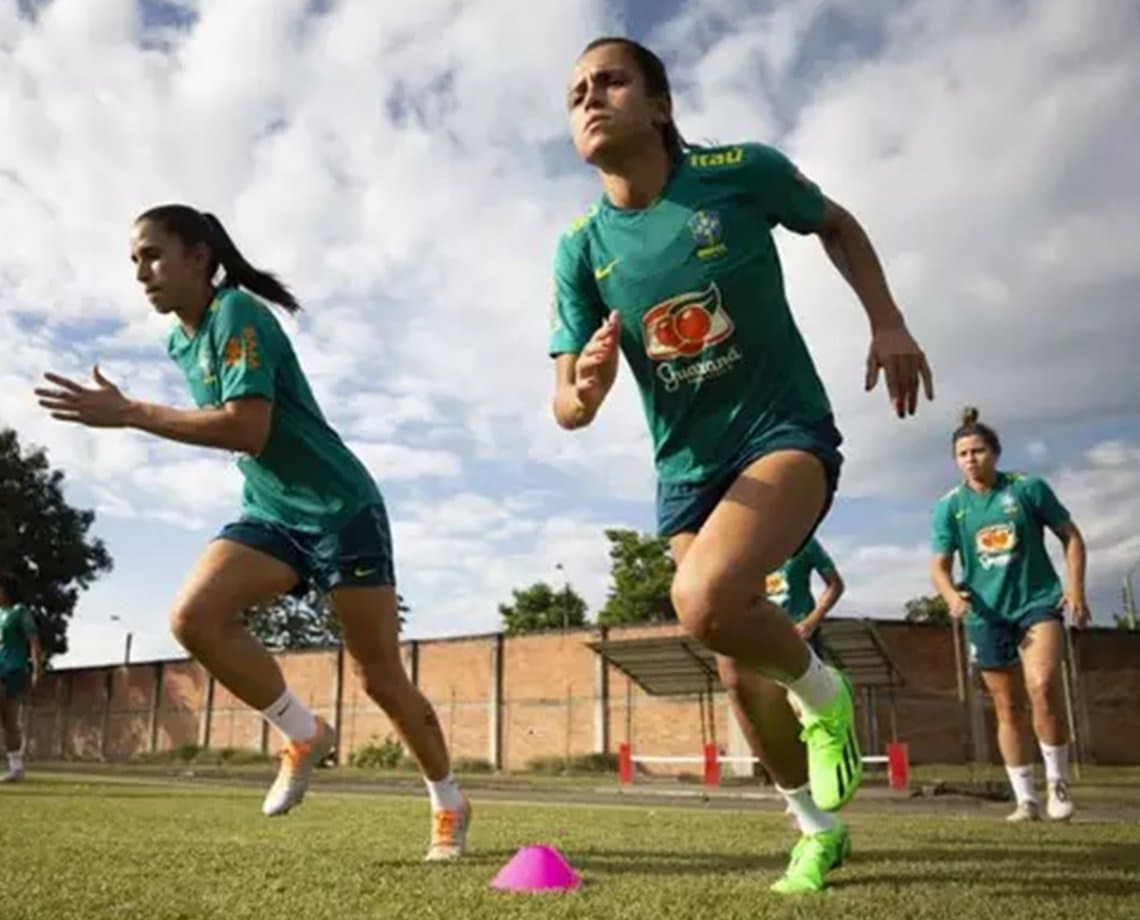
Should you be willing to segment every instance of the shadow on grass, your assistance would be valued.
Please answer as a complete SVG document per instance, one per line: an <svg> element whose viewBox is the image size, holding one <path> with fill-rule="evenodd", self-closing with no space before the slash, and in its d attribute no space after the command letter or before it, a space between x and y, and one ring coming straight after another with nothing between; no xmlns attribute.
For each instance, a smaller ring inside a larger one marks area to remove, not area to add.
<svg viewBox="0 0 1140 920"><path fill-rule="evenodd" d="M947 848L944 837L935 848L918 843L911 849L856 851L844 869L830 881L831 888L846 889L883 885L899 887L958 884L987 889L996 897L1123 897L1140 895L1140 883L1122 878L1105 877L1106 873L1133 873L1140 862L1140 842L1082 843L1078 841L1016 842L1005 844L966 838ZM911 872L899 863L917 864ZM1081 866L1088 866L1088 871L1080 873Z"/></svg>

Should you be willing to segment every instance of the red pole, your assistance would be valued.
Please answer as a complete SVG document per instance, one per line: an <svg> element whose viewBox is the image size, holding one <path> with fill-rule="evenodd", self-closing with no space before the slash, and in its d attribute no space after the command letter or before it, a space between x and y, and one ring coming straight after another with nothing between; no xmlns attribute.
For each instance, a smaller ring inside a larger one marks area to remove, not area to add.
<svg viewBox="0 0 1140 920"><path fill-rule="evenodd" d="M711 743L706 743L703 748L704 758L704 785L711 787L719 786L719 753L715 744Z"/></svg>
<svg viewBox="0 0 1140 920"><path fill-rule="evenodd" d="M909 768L908 747L905 742L889 742L887 746L889 784L891 789L899 791L907 790L909 783Z"/></svg>
<svg viewBox="0 0 1140 920"><path fill-rule="evenodd" d="M621 743L619 746L619 780L621 784L626 785L633 783L633 767L631 747L630 743Z"/></svg>

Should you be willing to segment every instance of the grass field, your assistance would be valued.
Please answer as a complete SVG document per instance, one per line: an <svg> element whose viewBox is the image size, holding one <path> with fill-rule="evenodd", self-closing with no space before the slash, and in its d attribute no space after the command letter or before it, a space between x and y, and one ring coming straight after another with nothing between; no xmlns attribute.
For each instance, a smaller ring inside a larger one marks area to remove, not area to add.
<svg viewBox="0 0 1140 920"><path fill-rule="evenodd" d="M426 801L417 797L351 794L322 787L295 813L278 821L261 818L259 789L166 780L33 774L25 784L0 788L0 917L9 920L76 918L431 918L583 917L588 918L774 917L934 918L1140 917L1140 828L1135 821L1089 819L1066 826L1044 824L1014 827L1001 823L1002 805L966 811L860 806L849 815L856 853L823 895L789 901L766 891L784 864L792 832L775 806L737 811L701 808L561 805L553 802L478 801L472 835L472 856L460 865L429 866L420 862L428 830ZM540 841L558 845L584 876L584 888L569 895L513 895L489 890L488 881L520 845Z"/></svg>

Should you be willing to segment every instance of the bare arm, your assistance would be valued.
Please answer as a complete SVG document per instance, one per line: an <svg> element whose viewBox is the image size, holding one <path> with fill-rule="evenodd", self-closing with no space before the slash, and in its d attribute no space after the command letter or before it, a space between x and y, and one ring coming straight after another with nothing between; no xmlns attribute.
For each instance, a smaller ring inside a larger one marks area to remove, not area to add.
<svg viewBox="0 0 1140 920"><path fill-rule="evenodd" d="M865 310L872 329L904 326L904 319L893 298L880 260L864 228L850 212L830 199L826 199L824 217L819 233L822 246L832 262L857 295Z"/></svg>
<svg viewBox="0 0 1140 920"><path fill-rule="evenodd" d="M900 418L914 414L917 407L920 380L927 399L934 399L933 377L925 355L911 335L890 291L880 260L863 227L847 210L829 199L825 199L824 217L818 231L824 250L862 303L871 327L872 341L866 364L865 390L873 390L881 369L885 374L888 393L896 413Z"/></svg>
<svg viewBox="0 0 1140 920"><path fill-rule="evenodd" d="M260 397L248 397L229 401L219 408L184 410L160 405L130 401L124 413L124 425L168 439L188 444L238 451L254 456L258 455L264 448L269 436L272 416L272 403Z"/></svg>
<svg viewBox="0 0 1140 920"><path fill-rule="evenodd" d="M562 428L570 430L580 428L590 424L596 414L599 404L591 411L578 395L575 383L576 374L575 367L578 355L573 354L562 354L555 358L555 390L553 402L553 411L556 421Z"/></svg>
<svg viewBox="0 0 1140 920"><path fill-rule="evenodd" d="M553 409L555 419L561 427L568 429L584 427L592 422L616 379L619 351L618 347L619 329L617 314L612 312L587 343L580 354L561 354L556 357L555 371L556 375Z"/></svg>
<svg viewBox="0 0 1140 920"><path fill-rule="evenodd" d="M819 598L813 611L806 617L799 624L808 635L815 631L826 616L834 607L845 591L845 583L837 570L833 569L820 573L825 583L825 588Z"/></svg>
<svg viewBox="0 0 1140 920"><path fill-rule="evenodd" d="M1070 521L1053 530L1064 546L1066 566L1065 602L1076 625L1081 626L1087 625L1090 617L1086 594L1086 571L1087 555L1086 546L1082 535L1074 522Z"/></svg>
<svg viewBox="0 0 1140 920"><path fill-rule="evenodd" d="M42 644L37 635L32 635L29 639L29 646L31 654L33 669L33 677L36 681L43 672L43 662L44 660Z"/></svg>
<svg viewBox="0 0 1140 920"><path fill-rule="evenodd" d="M930 577L937 592L948 605L951 616L958 618L965 615L969 608L969 598L955 586L953 579L953 556L949 554L937 554L932 557L930 564Z"/></svg>
<svg viewBox="0 0 1140 920"><path fill-rule="evenodd" d="M241 397L227 401L221 408L185 410L130 400L96 368L92 371L96 386L88 388L57 374L48 373L44 376L55 388L37 388L35 392L41 405L50 410L53 417L59 420L104 428L132 427L177 442L242 452L255 456L263 450L269 436L272 418L272 402L259 396Z"/></svg>

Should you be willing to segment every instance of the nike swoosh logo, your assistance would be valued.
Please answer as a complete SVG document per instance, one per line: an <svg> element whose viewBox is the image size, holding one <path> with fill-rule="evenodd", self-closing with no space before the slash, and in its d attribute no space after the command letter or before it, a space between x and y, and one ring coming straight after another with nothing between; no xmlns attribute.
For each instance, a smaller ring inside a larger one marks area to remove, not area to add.
<svg viewBox="0 0 1140 920"><path fill-rule="evenodd" d="M607 264L594 270L595 278L598 280L602 280L611 274L619 260L620 259L615 259Z"/></svg>
<svg viewBox="0 0 1140 920"><path fill-rule="evenodd" d="M965 511L955 512L955 519L959 520L963 519L966 515Z"/></svg>
<svg viewBox="0 0 1140 920"><path fill-rule="evenodd" d="M375 568L365 569L360 569L358 568L353 570L354 577L365 577L374 573L376 570Z"/></svg>

